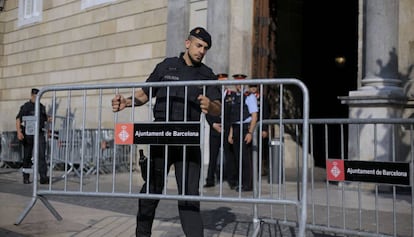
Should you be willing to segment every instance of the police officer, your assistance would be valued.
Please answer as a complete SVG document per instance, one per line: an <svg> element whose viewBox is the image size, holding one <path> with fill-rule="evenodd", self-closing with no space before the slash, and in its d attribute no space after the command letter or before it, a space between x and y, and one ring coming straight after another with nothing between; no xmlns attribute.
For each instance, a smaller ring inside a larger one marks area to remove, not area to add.
<svg viewBox="0 0 414 237"><path fill-rule="evenodd" d="M269 159L269 135L268 131L269 129L269 125L267 124L262 124L261 127L262 128L260 133L258 133L259 138L258 139L258 144L259 146L260 137L261 135L262 161L262 171L261 175L265 177L268 173ZM270 109L268 101L266 97L262 94L261 94L257 84L252 84L254 85L249 85L249 90L250 94L254 94L257 99L257 103L259 111L258 114L258 121L271 118L270 117Z"/></svg>
<svg viewBox="0 0 414 237"><path fill-rule="evenodd" d="M32 165L32 161L34 142L34 135L30 135L25 133L26 125L23 120L24 116L35 116L35 102L36 96L39 90L34 87L31 91L31 96L30 100L25 103L21 106L19 111L16 117L16 122L17 138L23 143L24 151L23 161L22 165L23 169L23 183L27 184L31 183L30 178L30 173L27 172L27 169L31 169ZM40 177L40 184L49 184L49 179L47 175L47 166L45 158L46 140L43 130L44 126L48 119L44 105L40 103L40 119L39 142L39 150L38 169Z"/></svg>
<svg viewBox="0 0 414 237"><path fill-rule="evenodd" d="M252 146L253 134L258 118L258 113L257 100L255 95L249 93L247 86L236 85L236 92L234 96L231 108L231 124L229 136L229 143L233 144L233 148L237 164L240 164L240 160L241 158L242 173L237 175L241 178L242 183L239 183L235 191L251 191L253 186L252 167ZM245 79L247 76L243 74L236 74L232 77L237 80ZM241 88L245 88L243 92ZM240 146L241 148L241 154L240 151Z"/></svg>
<svg viewBox="0 0 414 237"><path fill-rule="evenodd" d="M231 190L232 189L236 189L238 182L238 165L235 156L233 148L233 144L230 144L228 139L232 122L231 119L232 119L231 112L233 100L237 92L231 87L226 87L224 94L224 125L222 131L224 132L223 136L224 138L223 145L224 161L225 159L224 166L224 178L227 182Z"/></svg>
<svg viewBox="0 0 414 237"><path fill-rule="evenodd" d="M215 116L219 116L221 111L221 90L216 86L208 86L204 96L201 88L193 86L188 88L186 96L184 87L170 87L167 96L167 88L157 87L152 89L147 87L136 90L134 98L126 98L121 95L116 95L112 100L112 110L116 112L132 105L140 106L149 101L150 89L156 100L153 111L155 121L199 121L201 112ZM148 167L150 174L150 179L144 183L140 193L145 193L148 184L150 193L161 194L164 186L165 153L168 157L167 172L174 163L178 192L182 194L183 187L187 195L199 195L199 185L201 165L201 152L200 147L192 146L186 146L185 152L182 146L169 146L166 151L164 145L150 145L150 157L152 166ZM202 80L216 80L216 76L211 69L201 62L211 45L211 36L203 27L196 27L190 31L189 35L185 42L185 52L178 57L167 58L157 65L146 81L150 82L173 81ZM182 227L186 237L204 237L202 219L200 213L200 203L196 201L182 201L177 202ZM138 205L136 236L151 236L152 225L159 200L153 199L140 199ZM184 168L186 177L184 183L182 175ZM186 159L185 165L183 161L184 151Z"/></svg>
<svg viewBox="0 0 414 237"><path fill-rule="evenodd" d="M211 187L215 186L216 180L218 177L217 167L219 156L218 158L221 145L221 133L222 131L221 116L214 116L207 114L206 119L210 127L209 134L209 161L207 174L206 183L203 187ZM220 73L222 74L217 74L217 80L227 80L228 75L224 73Z"/></svg>

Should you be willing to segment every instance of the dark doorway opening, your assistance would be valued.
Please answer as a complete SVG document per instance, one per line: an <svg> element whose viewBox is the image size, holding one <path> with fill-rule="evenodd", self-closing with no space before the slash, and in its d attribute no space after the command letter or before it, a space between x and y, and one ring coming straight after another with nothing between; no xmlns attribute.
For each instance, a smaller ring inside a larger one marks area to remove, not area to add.
<svg viewBox="0 0 414 237"><path fill-rule="evenodd" d="M277 40L276 44L277 58L276 67L277 77L296 77L303 81L309 90L310 102L310 118L348 118L348 106L340 102L338 96L346 96L349 92L357 89L358 31L358 0L316 1L299 0L295 1L287 0L277 0L275 10L277 22ZM323 127L315 128L313 136L314 141L313 148L316 166L325 167L325 141ZM341 158L340 130L329 131L329 149L328 158ZM345 146L348 139L345 133ZM347 148L343 148L346 154Z"/></svg>

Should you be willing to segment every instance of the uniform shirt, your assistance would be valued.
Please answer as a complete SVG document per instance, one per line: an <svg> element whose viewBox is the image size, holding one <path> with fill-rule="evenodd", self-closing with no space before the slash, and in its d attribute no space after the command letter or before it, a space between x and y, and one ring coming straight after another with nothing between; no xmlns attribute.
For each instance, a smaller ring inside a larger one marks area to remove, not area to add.
<svg viewBox="0 0 414 237"><path fill-rule="evenodd" d="M224 97L224 104L223 102L224 110L224 124L223 128L229 128L229 124L230 120L229 121L230 116L230 112L231 98L233 92L231 90L227 89L225 89L222 96ZM214 123L222 123L222 116L212 116L208 114L206 115L206 119L210 126L213 126Z"/></svg>
<svg viewBox="0 0 414 237"><path fill-rule="evenodd" d="M248 108L249 114L256 113L258 112L257 100L255 95L251 94L250 94L246 97L246 101L245 102ZM252 118L250 115L248 118L243 121L243 123L251 123L249 122L253 119Z"/></svg>
<svg viewBox="0 0 414 237"><path fill-rule="evenodd" d="M29 100L21 106L19 111L17 115L16 114L16 119L20 119L21 122L23 122L23 117L26 116L34 116L35 114L35 103ZM42 130L44 127L46 120L47 122L47 117L46 110L44 105L40 103L40 131L38 132L42 132ZM22 132L25 133L25 126L23 125L21 125Z"/></svg>
<svg viewBox="0 0 414 237"><path fill-rule="evenodd" d="M229 131L232 122L232 118L231 114L233 99L236 92L228 89L225 90L224 107L224 129L225 131Z"/></svg>
<svg viewBox="0 0 414 237"><path fill-rule="evenodd" d="M184 53L181 53L180 57L175 57L167 58L157 65L146 81L148 82L177 81L210 80L218 80L211 69L202 63L194 66L188 66L183 58ZM169 88L169 112L168 121L184 121L185 103L187 103L187 116L186 121L199 121L201 112L200 106L197 97L203 93L203 89L202 86L187 86L187 98L185 94L185 87L181 86L174 86ZM153 111L154 117L156 121L166 121L167 119L166 113L167 109L167 87L152 87L152 96L157 98ZM218 86L208 86L206 89L206 96L212 101L216 100L221 101L221 92ZM144 87L143 90L148 97L150 94L150 87ZM186 97L188 101L184 101Z"/></svg>
<svg viewBox="0 0 414 237"><path fill-rule="evenodd" d="M255 95L250 93L245 93L243 96L244 100L243 111L243 123L250 123L251 119L252 119L251 114L256 112L257 113L258 111L257 100ZM240 115L241 111L240 110L240 106L242 94L240 92L236 92L234 96L231 113L233 123L239 124L240 122Z"/></svg>
<svg viewBox="0 0 414 237"><path fill-rule="evenodd" d="M263 116L263 120L271 118L270 117L270 111L269 104L267 98L263 96L262 101L262 102L260 100L262 96L261 97L260 93L255 93L255 95L257 99L257 103L259 111L258 114L258 121L262 119L260 116ZM269 130L268 129L268 124L263 124L262 130L265 131ZM261 108L260 104L262 103L262 108Z"/></svg>

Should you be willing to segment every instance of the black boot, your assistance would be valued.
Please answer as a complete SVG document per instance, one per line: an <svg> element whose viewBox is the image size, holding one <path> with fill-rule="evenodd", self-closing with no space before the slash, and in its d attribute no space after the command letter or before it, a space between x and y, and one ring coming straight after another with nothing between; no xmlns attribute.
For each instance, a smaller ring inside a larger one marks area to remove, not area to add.
<svg viewBox="0 0 414 237"><path fill-rule="evenodd" d="M49 184L49 177L47 176L41 176L40 180L40 184Z"/></svg>
<svg viewBox="0 0 414 237"><path fill-rule="evenodd" d="M30 174L26 173L23 173L23 183L26 184L30 184L31 183L30 180Z"/></svg>

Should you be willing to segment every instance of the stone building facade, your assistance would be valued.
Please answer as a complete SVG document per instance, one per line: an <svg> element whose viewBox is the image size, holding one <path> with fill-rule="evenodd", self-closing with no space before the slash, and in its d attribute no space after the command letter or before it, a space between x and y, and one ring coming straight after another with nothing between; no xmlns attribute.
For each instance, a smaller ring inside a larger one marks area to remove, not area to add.
<svg viewBox="0 0 414 237"><path fill-rule="evenodd" d="M221 1L226 7L217 6L216 1L148 0L137 1L133 0L36 0L32 1L17 0L15 1L6 1L0 14L1 55L0 100L1 114L6 115L0 124L0 131L11 131L15 129L15 116L18 106L30 98L30 88L35 87L40 88L50 85L131 82L144 81L156 64L166 56L178 55L183 49L183 40L187 35L190 28L199 25L206 27L214 34L216 29L223 32L220 21L208 23L218 27L207 27L208 8L229 11L231 6L235 13L231 17L226 13L216 13L233 21L234 27L226 26L237 39L226 53L234 59L242 60L242 63L233 63L226 60L211 66L217 71L224 69L214 65L222 65L228 71L228 64L235 68L230 71L241 72L249 67L249 47L238 50L242 45L250 45L250 36L249 19L252 14L251 1ZM214 46L207 61L213 62L221 57L219 54L214 55L214 51L220 52L219 47L230 36L226 33L220 39L214 38ZM29 20L25 19L25 14L21 12L25 3L29 4L27 7L34 11L32 15L26 13ZM46 106L50 103L46 94L42 101ZM113 95L107 95L108 100Z"/></svg>
<svg viewBox="0 0 414 237"><path fill-rule="evenodd" d="M35 87L41 88L50 85L131 82L144 81L155 65L165 57L177 55L183 48L183 40L191 28L198 25L206 27L213 36L213 46L206 57L206 63L211 66L216 73L241 73L252 75L252 58L255 14L255 6L268 0L229 0L221 1L197 0L42 0L4 1L4 7L0 13L0 109L2 116L0 131L11 131L15 129L15 116L18 106L29 98L30 88ZM398 57L398 65L393 69L396 75L403 76L405 82L397 83L406 98L399 114L404 117L410 117L414 111L412 107L414 72L414 29L414 2L410 0L359 0L359 53L358 88L363 88L367 65L369 70L375 73L375 63L365 60L377 60L366 56L366 47L373 43L381 45L379 41L365 42L363 36L382 31L381 35L394 34L387 39L388 45L395 44L395 53ZM362 23L370 20L377 22L376 18L366 18L366 6L377 6L377 10L387 10L385 24L372 26L370 33ZM368 54L388 60L387 48L377 53ZM42 102L48 107L50 97L45 96ZM113 94L104 95L104 100L109 101ZM361 94L358 92L350 92L349 96ZM102 109L111 114L109 106ZM92 99L91 106L97 105ZM370 39L376 39L374 34Z"/></svg>

